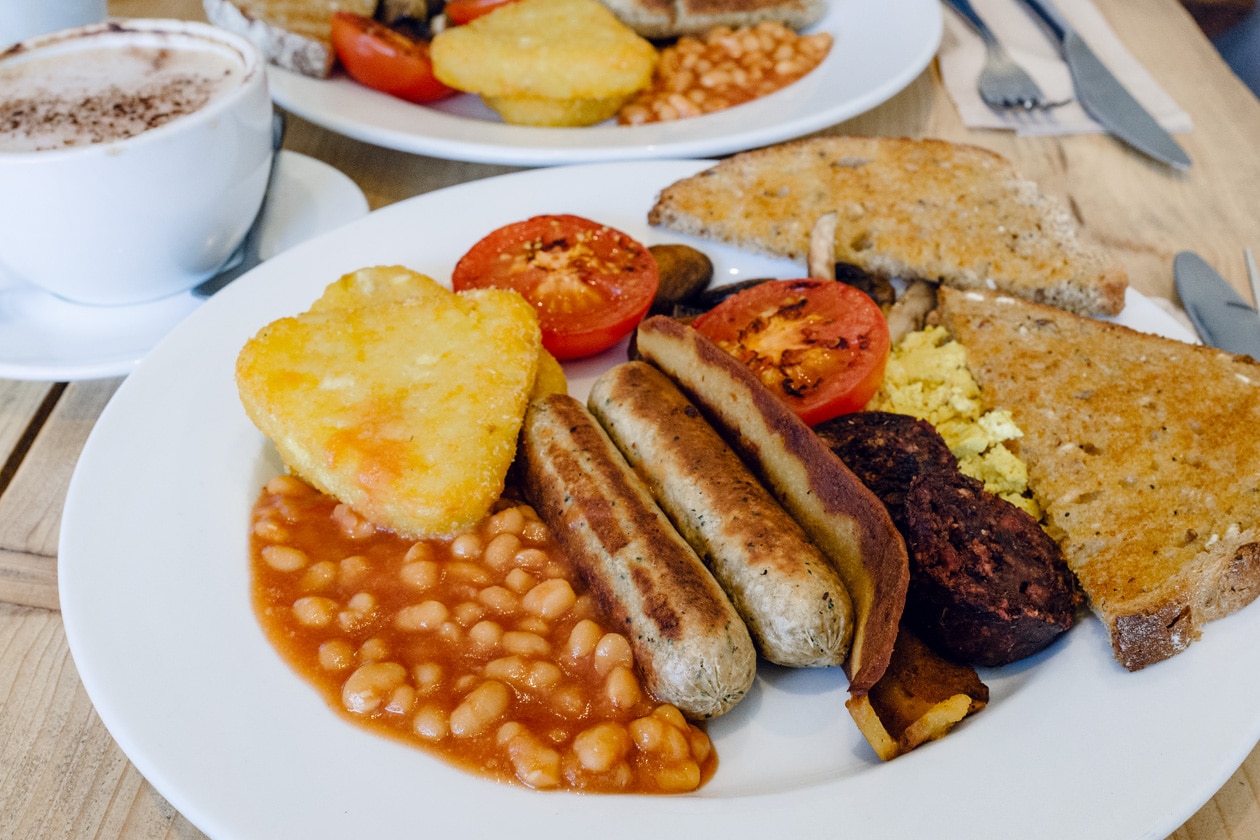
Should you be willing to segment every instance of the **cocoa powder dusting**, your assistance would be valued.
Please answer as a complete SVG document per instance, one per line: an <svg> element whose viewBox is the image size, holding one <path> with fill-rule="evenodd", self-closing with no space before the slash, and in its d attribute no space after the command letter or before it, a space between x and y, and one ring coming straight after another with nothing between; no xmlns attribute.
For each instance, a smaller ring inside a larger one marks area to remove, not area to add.
<svg viewBox="0 0 1260 840"><path fill-rule="evenodd" d="M126 139L203 108L217 89L218 81L204 76L182 76L166 77L159 83L132 90L111 86L87 96L69 97L50 94L0 102L0 134L56 138L55 142L36 142L34 149L43 150Z"/></svg>

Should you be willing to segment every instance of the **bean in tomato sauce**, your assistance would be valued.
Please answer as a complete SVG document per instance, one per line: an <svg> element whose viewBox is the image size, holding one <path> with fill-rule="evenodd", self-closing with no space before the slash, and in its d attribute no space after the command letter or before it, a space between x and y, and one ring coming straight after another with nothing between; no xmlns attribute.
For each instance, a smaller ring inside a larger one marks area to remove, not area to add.
<svg viewBox="0 0 1260 840"><path fill-rule="evenodd" d="M671 793L695 790L715 772L717 757L706 734L671 705L655 702L641 687L628 639L610 629L549 531L527 504L504 500L490 517L453 539L408 540L371 525L348 508L292 476L280 476L267 483L254 508L251 541L254 610L268 638L287 663L316 688L339 715L363 727L422 748L469 772L534 788L605 792Z"/></svg>

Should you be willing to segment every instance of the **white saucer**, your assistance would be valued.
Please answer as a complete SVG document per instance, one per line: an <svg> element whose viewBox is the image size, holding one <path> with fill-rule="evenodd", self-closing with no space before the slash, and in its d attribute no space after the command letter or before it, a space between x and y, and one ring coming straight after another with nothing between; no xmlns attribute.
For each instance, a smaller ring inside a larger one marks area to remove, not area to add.
<svg viewBox="0 0 1260 840"><path fill-rule="evenodd" d="M177 324L204 301L188 291L145 304L122 306L91 306L72 303L26 285L0 289L0 377L25 380L66 381L125 375ZM349 177L325 163L295 152L281 151L275 190L264 213L261 250L264 260L307 239L365 215L369 206L363 193Z"/></svg>

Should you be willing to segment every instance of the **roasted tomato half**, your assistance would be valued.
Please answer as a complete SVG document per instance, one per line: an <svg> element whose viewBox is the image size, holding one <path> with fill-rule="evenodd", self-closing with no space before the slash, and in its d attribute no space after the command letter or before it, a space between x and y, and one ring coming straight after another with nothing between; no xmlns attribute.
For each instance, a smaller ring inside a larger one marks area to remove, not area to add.
<svg viewBox="0 0 1260 840"><path fill-rule="evenodd" d="M614 345L634 328L649 309L658 288L658 271L655 259L645 246L614 228L574 215L543 215L502 227L475 244L458 262L451 277L454 290L492 287L512 289L522 294L538 311L544 347L558 359L572 359L593 355Z"/></svg>
<svg viewBox="0 0 1260 840"><path fill-rule="evenodd" d="M331 37L335 53L348 74L360 84L414 103L432 102L459 93L434 78L428 42L410 38L370 18L346 12L335 12L332 20Z"/></svg>
<svg viewBox="0 0 1260 840"><path fill-rule="evenodd" d="M449 0L443 8L443 12L450 23L456 25L465 24L515 0Z"/></svg>
<svg viewBox="0 0 1260 840"><path fill-rule="evenodd" d="M692 322L692 326L746 364L809 425L864 408L883 379L890 343L886 320L878 306L864 293L841 282L811 279L767 281L730 297Z"/></svg>

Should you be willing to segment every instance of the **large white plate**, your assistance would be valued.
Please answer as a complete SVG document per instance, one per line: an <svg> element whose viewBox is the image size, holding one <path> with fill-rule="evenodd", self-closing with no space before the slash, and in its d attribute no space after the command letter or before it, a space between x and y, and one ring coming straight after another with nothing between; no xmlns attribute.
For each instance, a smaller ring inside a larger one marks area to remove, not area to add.
<svg viewBox="0 0 1260 840"><path fill-rule="evenodd" d="M136 368L98 421L78 464L65 505L59 568L61 602L68 639L84 685L106 725L135 765L174 806L216 840L426 835L474 837L808 837L812 836L1127 839L1164 837L1216 791L1260 737L1260 607L1209 625L1202 641L1176 658L1131 675L1115 664L1100 623L1087 619L1042 655L984 676L993 691L990 706L946 738L884 765L873 756L843 708L846 681L838 670L792 672L764 666L749 698L710 728L721 758L715 779L695 796L645 798L533 793L467 776L418 751L345 724L272 650L251 614L246 535L250 508L261 485L280 469L273 452L240 409L233 381L234 359L245 340L268 321L303 310L340 273L371 264L406 264L443 280L465 249L495 226L543 212L573 212L614 225L650 243L686 239L646 227L645 214L658 188L703 166L697 161L662 161L533 170L430 193L383 210L269 260L191 315ZM722 277L798 274L799 268L705 244ZM1148 300L1134 294L1120 321L1185 338L1185 330ZM575 395L584 395L594 374L624 357L624 347L569 369Z"/></svg>
<svg viewBox="0 0 1260 840"><path fill-rule="evenodd" d="M418 106L364 88L339 72L330 80L317 79L270 67L269 82L273 97L282 107L329 129L360 140L393 149L456 160L526 166L605 161L712 156L765 145L826 128L879 105L907 86L929 64L939 44L943 25L939 0L829 0L827 14L811 31L829 31L835 39L829 55L818 69L788 88L748 104L703 117L631 128L610 123L584 128L543 128L506 125L474 96L465 95L433 106Z"/></svg>
<svg viewBox="0 0 1260 840"><path fill-rule="evenodd" d="M0 288L0 377L42 381L69 381L125 375L171 329L204 301L189 291L149 302L122 306L95 306L72 303L25 284ZM286 150L281 152L275 187L263 212L260 252L264 260L313 236L367 214L369 204L359 187L344 173L316 159Z"/></svg>

